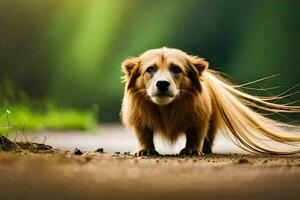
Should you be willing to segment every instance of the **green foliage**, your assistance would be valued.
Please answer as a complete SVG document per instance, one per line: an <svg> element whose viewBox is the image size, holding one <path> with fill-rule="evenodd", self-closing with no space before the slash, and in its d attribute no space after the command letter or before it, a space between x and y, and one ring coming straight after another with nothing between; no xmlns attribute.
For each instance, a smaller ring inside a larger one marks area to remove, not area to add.
<svg viewBox="0 0 300 200"><path fill-rule="evenodd" d="M7 137L10 131L13 127L12 128L9 124L9 116L11 113L11 111L9 110L5 110L4 114L1 116L0 117L0 135L2 135L6 137Z"/></svg>
<svg viewBox="0 0 300 200"><path fill-rule="evenodd" d="M62 108L51 106L45 108L41 108L37 109L24 104L16 104L15 105L11 105L3 106L0 110L1 113L7 112L1 117L0 124L0 131L2 135L7 135L11 129L15 129L23 131L35 131L44 129L57 130L91 130L97 128L96 111L85 111L77 110L69 108Z"/></svg>

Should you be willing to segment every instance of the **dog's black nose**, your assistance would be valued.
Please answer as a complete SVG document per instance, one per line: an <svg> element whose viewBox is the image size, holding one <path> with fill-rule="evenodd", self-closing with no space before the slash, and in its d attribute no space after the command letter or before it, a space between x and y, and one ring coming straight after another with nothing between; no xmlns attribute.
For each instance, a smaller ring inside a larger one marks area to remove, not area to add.
<svg viewBox="0 0 300 200"><path fill-rule="evenodd" d="M156 82L156 86L158 89L158 90L163 92L167 91L170 84L170 82L165 80L161 80L163 81L158 81Z"/></svg>

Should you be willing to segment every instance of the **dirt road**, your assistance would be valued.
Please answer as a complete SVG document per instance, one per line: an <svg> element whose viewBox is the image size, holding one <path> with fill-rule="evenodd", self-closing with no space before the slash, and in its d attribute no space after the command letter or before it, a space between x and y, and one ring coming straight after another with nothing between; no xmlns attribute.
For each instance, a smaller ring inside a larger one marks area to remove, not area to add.
<svg viewBox="0 0 300 200"><path fill-rule="evenodd" d="M22 154L0 153L0 199L50 199L126 199L203 199L295 199L300 199L300 157L282 157L239 155L218 155L204 156L197 158L164 157L150 158L139 158L120 154L116 155L93 153L86 153L80 156L73 155L69 153L60 152L56 154Z"/></svg>
<svg viewBox="0 0 300 200"><path fill-rule="evenodd" d="M89 199L103 199L108 200L113 199L117 200L122 199L138 200L153 199L173 199L177 200L198 199L231 199L273 199L284 200L293 199L298 200L300 196L300 155L286 157L254 155L228 154L230 152L241 152L223 138L219 136L214 149L217 154L193 157L164 156L149 158L140 158L122 153L129 151L134 152L136 148L136 142L133 135L119 126L100 126L100 134L64 133L46 132L38 134L25 134L28 141L43 142L47 135L46 143L63 149L54 153L35 154L26 152L20 153L14 153L0 152L0 200L19 199L29 200L40 199L70 199L74 200ZM159 153L176 153L184 144L184 138L173 148L169 148L166 144L161 144L157 138L156 142ZM85 152L81 155L73 155L76 147ZM106 153L97 153L93 151L101 146Z"/></svg>

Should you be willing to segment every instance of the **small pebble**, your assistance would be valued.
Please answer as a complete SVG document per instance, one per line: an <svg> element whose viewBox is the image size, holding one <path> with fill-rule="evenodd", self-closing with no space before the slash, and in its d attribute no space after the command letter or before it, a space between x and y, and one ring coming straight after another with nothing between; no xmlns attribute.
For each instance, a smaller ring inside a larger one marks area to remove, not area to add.
<svg viewBox="0 0 300 200"><path fill-rule="evenodd" d="M119 152L115 152L115 154L119 155L121 153Z"/></svg>
<svg viewBox="0 0 300 200"><path fill-rule="evenodd" d="M83 154L81 150L76 148L74 152L75 155L82 155Z"/></svg>
<svg viewBox="0 0 300 200"><path fill-rule="evenodd" d="M104 153L104 149L103 148L99 148L94 152L100 153Z"/></svg>
<svg viewBox="0 0 300 200"><path fill-rule="evenodd" d="M238 164L248 164L250 162L246 159L242 159L244 158L240 159L239 158Z"/></svg>

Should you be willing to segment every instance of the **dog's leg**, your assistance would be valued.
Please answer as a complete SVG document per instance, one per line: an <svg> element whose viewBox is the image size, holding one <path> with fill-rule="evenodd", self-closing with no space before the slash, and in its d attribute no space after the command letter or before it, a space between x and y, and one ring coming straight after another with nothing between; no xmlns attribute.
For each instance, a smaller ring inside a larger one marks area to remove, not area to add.
<svg viewBox="0 0 300 200"><path fill-rule="evenodd" d="M193 128L186 130L186 144L185 148L182 149L179 154L182 155L195 155L197 156L202 154L202 152L201 152L206 134L207 128L205 127L201 127L203 128Z"/></svg>
<svg viewBox="0 0 300 200"><path fill-rule="evenodd" d="M208 154L212 153L212 148L214 141L216 133L216 123L214 119L211 119L210 122L208 132L205 138L202 151L204 154Z"/></svg>
<svg viewBox="0 0 300 200"><path fill-rule="evenodd" d="M139 156L156 156L160 154L155 150L155 148L153 140L153 135L154 131L152 129L145 127L136 127L135 129L136 135L137 135L140 147L140 150L134 155Z"/></svg>
<svg viewBox="0 0 300 200"><path fill-rule="evenodd" d="M211 139L208 137L206 137L204 141L203 150L202 149L203 154L211 154L212 152L212 147L213 143L212 139Z"/></svg>

